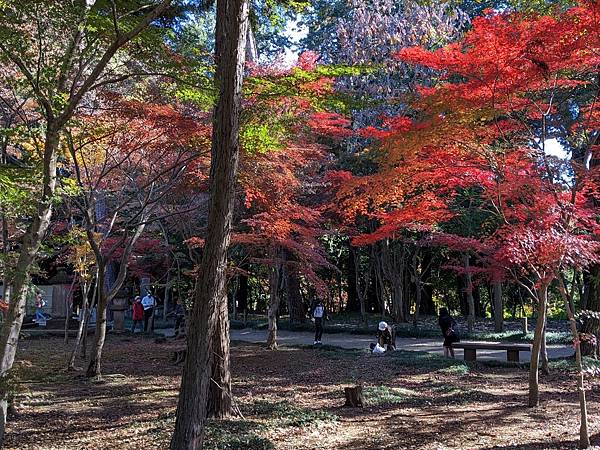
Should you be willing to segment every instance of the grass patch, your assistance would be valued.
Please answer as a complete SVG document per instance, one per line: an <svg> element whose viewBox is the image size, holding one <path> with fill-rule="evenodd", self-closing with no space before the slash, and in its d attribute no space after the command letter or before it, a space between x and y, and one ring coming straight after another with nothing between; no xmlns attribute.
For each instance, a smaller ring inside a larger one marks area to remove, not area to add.
<svg viewBox="0 0 600 450"><path fill-rule="evenodd" d="M436 354L431 353L414 351L397 350L384 355L397 361L399 365L419 368L425 371L441 371L448 374L452 373L461 375L468 373L469 367L464 361L447 358Z"/></svg>
<svg viewBox="0 0 600 450"><path fill-rule="evenodd" d="M321 410L314 410L297 406L292 404L288 401L271 402L264 400L257 400L251 405L249 413L258 417L265 416L269 421L273 421L279 427L317 427L324 423L336 422L339 418L329 412Z"/></svg>
<svg viewBox="0 0 600 450"><path fill-rule="evenodd" d="M275 448L274 444L269 440L256 433L266 428L263 424L249 420L237 420L231 420L209 421L206 430L206 439L203 448L207 450L271 450Z"/></svg>
<svg viewBox="0 0 600 450"><path fill-rule="evenodd" d="M470 367L465 364L458 364L454 365L450 365L450 366L439 369L437 372L450 375L462 376L467 374L468 372L469 374L469 368Z"/></svg>
<svg viewBox="0 0 600 450"><path fill-rule="evenodd" d="M414 396L417 395L415 392L407 389L397 388L390 388L386 386L376 386L374 387L368 387L363 390L363 392L367 406L371 406L392 405L401 403Z"/></svg>
<svg viewBox="0 0 600 450"><path fill-rule="evenodd" d="M576 372L576 363L575 358L562 358L560 359L554 359L549 361L549 370L554 371L572 373ZM584 373L596 376L600 375L600 360L590 357L583 357L582 364Z"/></svg>
<svg viewBox="0 0 600 450"><path fill-rule="evenodd" d="M533 342L534 333L532 331L528 333L524 333L521 331L506 331L501 333L489 332L477 332L470 335L466 335L465 338L469 339L485 341L523 342L529 343ZM546 336L548 344L556 345L572 343L572 336L570 332L547 332Z"/></svg>

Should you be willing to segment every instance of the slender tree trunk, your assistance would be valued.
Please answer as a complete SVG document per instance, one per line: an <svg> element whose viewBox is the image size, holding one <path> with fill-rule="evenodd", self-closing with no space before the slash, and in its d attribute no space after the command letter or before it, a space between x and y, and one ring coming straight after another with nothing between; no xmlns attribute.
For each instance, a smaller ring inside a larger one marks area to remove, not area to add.
<svg viewBox="0 0 600 450"><path fill-rule="evenodd" d="M71 371L75 369L75 364L77 352L81 344L84 331L88 332L84 327L85 325L88 308L89 282L85 281L83 282L82 295L83 300L82 303L82 309L80 315L81 317L79 322L77 334L74 345L67 363L67 370Z"/></svg>
<svg viewBox="0 0 600 450"><path fill-rule="evenodd" d="M38 204L37 212L34 216L31 224L22 238L19 257L14 273L10 280L10 290L12 297L5 317L0 336L0 377L4 377L13 365L18 343L19 336L25 313L27 286L30 268L34 262L41 243L50 223L56 183L56 170L57 152L59 144L59 133L54 124L49 122L46 131L43 166L44 168L42 196ZM8 403L8 399L4 395L0 400L0 448L3 443Z"/></svg>
<svg viewBox="0 0 600 450"><path fill-rule="evenodd" d="M581 308L592 312L592 314L583 314L584 318L581 329L581 333L591 334L595 335L597 342L600 342L600 319L593 317L598 313L600 313L600 265L594 265L590 270L589 279L585 288L585 292L584 296L586 305ZM594 356L597 352L597 348L593 348L592 346L586 346L581 349L583 356Z"/></svg>
<svg viewBox="0 0 600 450"><path fill-rule="evenodd" d="M347 294L347 302L345 310L349 312L355 312L360 311L360 305L358 297L358 292L356 268L355 250L349 245L348 252L348 256L346 264Z"/></svg>
<svg viewBox="0 0 600 450"><path fill-rule="evenodd" d="M418 249L414 254L412 260L412 277L414 281L416 293L415 297L415 312L413 318L413 327L416 329L418 326L419 315L421 307L422 297L422 293L423 291L421 281L421 275L419 264Z"/></svg>
<svg viewBox="0 0 600 450"><path fill-rule="evenodd" d="M76 280L76 278L74 277L68 294L65 299L65 307L66 315L64 325L64 344L67 345L69 336L69 328L70 320L72 312L73 300L73 292Z"/></svg>
<svg viewBox="0 0 600 450"><path fill-rule="evenodd" d="M475 313L475 306L473 294L473 289L472 276L470 270L470 259L468 254L463 254L463 260L465 271L466 288L465 289L467 299L468 309L467 323L468 325L468 332L472 333L474 329Z"/></svg>
<svg viewBox="0 0 600 450"><path fill-rule="evenodd" d="M272 350L277 349L277 317L279 309L280 297L280 289L281 267L279 261L276 261L272 267L269 281L270 300L268 310L268 328L267 347Z"/></svg>
<svg viewBox="0 0 600 450"><path fill-rule="evenodd" d="M90 229L86 230L88 234L88 241L94 250L98 272L98 295L97 316L94 345L92 353L86 374L89 378L93 377L97 378L101 376L101 364L102 352L106 337L107 311L108 304L114 299L122 287L127 275L128 262L136 243L144 231L146 222L149 216L149 211L142 211L140 215L140 222L134 232L128 239L120 259L120 265L118 274L112 286L108 289L106 285L107 263L100 250Z"/></svg>
<svg viewBox="0 0 600 450"><path fill-rule="evenodd" d="M547 303L547 296L548 284L542 284L538 289L537 293L538 309L538 317L534 334L534 338L531 355L529 378L529 406L534 407L539 405L539 376L538 371L541 349L543 338L543 332L546 315Z"/></svg>
<svg viewBox="0 0 600 450"><path fill-rule="evenodd" d="M195 300L192 312L187 343L187 355L182 377L175 428L170 445L171 450L196 450L202 448L213 359L213 340L220 303L226 298L226 277L227 249L229 244L235 193L235 185L239 155L239 133L245 44L248 22L248 0L217 0L216 53L217 64L216 79L219 84L219 99L214 115L210 182L211 196L209 208L206 244L202 254L201 269L196 285Z"/></svg>
<svg viewBox="0 0 600 450"><path fill-rule="evenodd" d="M235 294L235 300L234 300L237 304L237 311L242 313L246 312L248 308L248 304L249 284L248 276L244 274L240 274L238 277L238 287Z"/></svg>
<svg viewBox="0 0 600 450"><path fill-rule="evenodd" d="M167 318L167 314L169 306L171 302L170 298L171 296L171 292L170 281L171 283L170 267L167 275L165 289L163 305L163 322L165 322L166 324Z"/></svg>
<svg viewBox="0 0 600 450"><path fill-rule="evenodd" d="M355 254L354 259L355 263L354 265L356 285L357 296L359 301L361 317L361 321L364 327L368 327L368 323L366 311L366 304L368 292L370 284L371 270L370 265L364 275L364 285L362 291L361 289L359 281L361 279L360 274L360 265L356 258L356 254L354 248L351 248L351 251Z"/></svg>
<svg viewBox="0 0 600 450"><path fill-rule="evenodd" d="M590 448L590 443L588 427L587 406L582 359L582 353L580 347L579 335L573 310L571 308L572 299L570 299L563 281L563 277L559 277L559 290L563 299L572 334L575 344L575 352L577 372L577 382L580 405L580 430L579 449Z"/></svg>
<svg viewBox="0 0 600 450"><path fill-rule="evenodd" d="M547 348L547 338L546 334L547 326L547 318L546 318L542 334L541 347L540 351L541 363L541 370L544 375L549 375L550 371L549 368L549 364Z"/></svg>
<svg viewBox="0 0 600 450"><path fill-rule="evenodd" d="M97 280L98 286L98 299L96 311L96 319L94 345L92 351L86 374L88 378L96 377L97 378L101 376L101 362L102 352L106 336L107 308L108 301L105 283L106 266L103 262L98 265L98 276Z"/></svg>
<svg viewBox="0 0 600 450"><path fill-rule="evenodd" d="M87 343L88 329L92 313L95 307L97 311L98 295L98 282L99 274L97 270L96 272L94 290L92 294L91 303L85 316L84 328L84 332L82 337L81 346L81 352L80 356L84 361L87 356Z"/></svg>
<svg viewBox="0 0 600 450"><path fill-rule="evenodd" d="M504 325L503 316L504 310L502 298L502 286L501 282L497 281L493 283L493 293L494 315L494 326L495 332L502 332L504 329Z"/></svg>

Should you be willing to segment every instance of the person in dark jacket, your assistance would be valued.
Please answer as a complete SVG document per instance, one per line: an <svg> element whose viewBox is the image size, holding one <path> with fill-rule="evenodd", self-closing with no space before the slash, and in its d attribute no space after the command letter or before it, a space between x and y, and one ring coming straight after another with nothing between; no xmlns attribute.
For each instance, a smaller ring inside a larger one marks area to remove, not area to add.
<svg viewBox="0 0 600 450"><path fill-rule="evenodd" d="M311 316L314 320L315 326L315 334L314 345L319 345L323 343L321 341L323 332L323 321L327 316L324 304L321 300L316 300L311 307Z"/></svg>
<svg viewBox="0 0 600 450"><path fill-rule="evenodd" d="M455 320L451 316L446 308L441 308L439 312L439 320L438 322L444 337L444 356L455 358L454 350L452 344L460 341L459 335L457 329L457 324Z"/></svg>
<svg viewBox="0 0 600 450"><path fill-rule="evenodd" d="M379 345L384 348L388 351L395 350L395 331L392 326L388 325L385 321L381 321L378 326L377 336L377 340Z"/></svg>

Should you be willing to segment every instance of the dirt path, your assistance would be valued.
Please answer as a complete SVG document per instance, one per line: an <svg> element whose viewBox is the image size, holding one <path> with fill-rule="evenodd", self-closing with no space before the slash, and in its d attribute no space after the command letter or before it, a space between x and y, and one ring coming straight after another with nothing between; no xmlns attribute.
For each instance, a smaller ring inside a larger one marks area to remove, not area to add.
<svg viewBox="0 0 600 450"><path fill-rule="evenodd" d="M375 341L374 337L366 335L360 335L336 333L323 336L323 344L353 349L364 349L369 348L369 344ZM439 354L443 354L441 339L405 338L397 338L396 343L398 349L413 351L422 351ZM278 331L278 342L282 345L309 345L313 344L314 334L307 332L282 331ZM231 330L231 339L244 342L259 343L266 342L267 331L250 329ZM572 355L573 351L571 347L556 345L548 346L549 358L558 358ZM477 355L478 359L487 360L491 359L500 360L506 360L506 351L478 350ZM530 359L530 352L520 352L520 360L527 363ZM463 351L457 348L456 353L457 358L463 359Z"/></svg>

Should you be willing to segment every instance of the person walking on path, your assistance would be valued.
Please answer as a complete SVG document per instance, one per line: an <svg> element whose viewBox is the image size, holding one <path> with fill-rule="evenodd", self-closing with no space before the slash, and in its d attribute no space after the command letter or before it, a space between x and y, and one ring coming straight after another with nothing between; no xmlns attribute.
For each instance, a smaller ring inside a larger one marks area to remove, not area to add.
<svg viewBox="0 0 600 450"><path fill-rule="evenodd" d="M153 331L154 327L154 324L152 319L154 308L156 304L155 300L151 292L147 292L146 296L142 300L142 304L144 312L144 332L150 331L148 329L149 322L151 321L150 326Z"/></svg>
<svg viewBox="0 0 600 450"><path fill-rule="evenodd" d="M131 332L135 334L135 330L139 322L141 328L142 326L142 322L144 319L144 308L141 302L140 296L136 296L134 302L132 309L133 309L132 320L133 318L133 324Z"/></svg>
<svg viewBox="0 0 600 450"><path fill-rule="evenodd" d="M388 351L395 350L395 331L392 326L388 325L385 321L381 321L378 326L377 336L377 340L380 347L384 348Z"/></svg>
<svg viewBox="0 0 600 450"><path fill-rule="evenodd" d="M444 356L455 358L454 350L452 344L460 341L459 335L457 329L457 323L448 312L447 308L441 308L439 312L439 320L438 322L444 337Z"/></svg>
<svg viewBox="0 0 600 450"><path fill-rule="evenodd" d="M314 320L315 326L315 334L314 345L322 344L321 340L323 332L323 320L327 317L325 307L321 300L317 300L313 305L311 309L311 315Z"/></svg>

